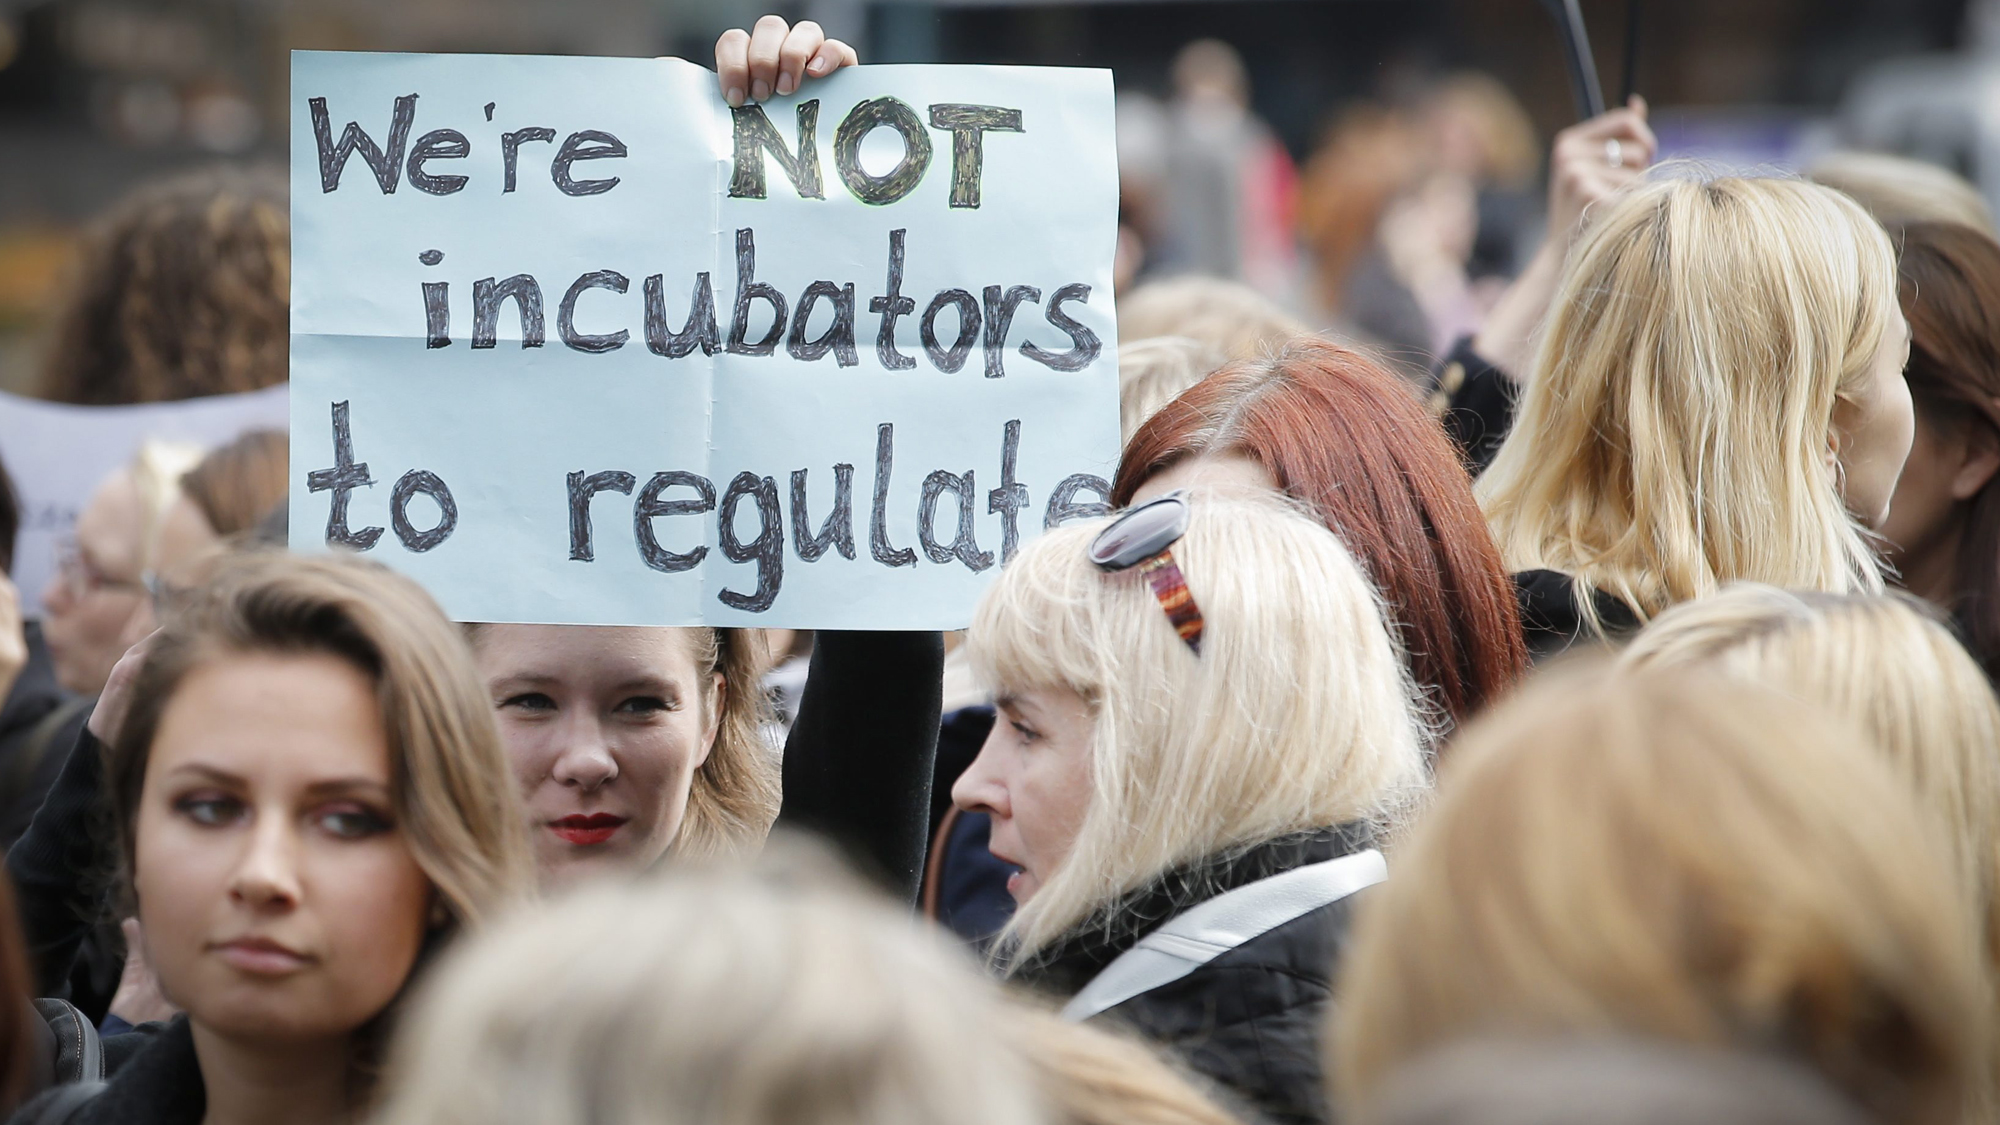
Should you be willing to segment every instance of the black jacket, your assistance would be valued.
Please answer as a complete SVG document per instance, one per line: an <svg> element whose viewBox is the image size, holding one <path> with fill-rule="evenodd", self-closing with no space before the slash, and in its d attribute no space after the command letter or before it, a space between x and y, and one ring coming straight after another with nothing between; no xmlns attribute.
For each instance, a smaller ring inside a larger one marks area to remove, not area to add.
<svg viewBox="0 0 2000 1125"><path fill-rule="evenodd" d="M185 1017L178 1017L168 1024L145 1024L142 1029L105 1039L107 1082L100 1092L70 1118L64 1125L200 1125L206 1110L205 1092L190 1028ZM49 1090L35 1097L8 1119L8 1125L37 1125L46 1105L58 1092Z"/></svg>
<svg viewBox="0 0 2000 1125"><path fill-rule="evenodd" d="M0 708L0 847L9 846L22 835L61 768L63 758L87 715L88 705L77 702L57 684L52 662L38 622L27 622L24 629L28 658Z"/></svg>
<svg viewBox="0 0 2000 1125"><path fill-rule="evenodd" d="M1178 980L1133 997L1094 1018L1121 1020L1144 1036L1173 1050L1192 1068L1275 1123L1317 1125L1332 1120L1321 1059L1332 991L1355 903L1364 891L1324 906L1242 944ZM1077 992L1122 953L1177 914L1221 893L1288 870L1350 854L1371 846L1368 832L1358 825L1281 838L1236 855L1174 871L1122 900L1110 913L1111 923L1083 926L1016 970L1016 978L1066 998Z"/></svg>
<svg viewBox="0 0 2000 1125"><path fill-rule="evenodd" d="M1524 635L1531 660L1538 664L1577 645L1595 641L1578 610L1574 578L1553 570L1530 570L1514 575ZM1592 590L1594 607L1609 639L1616 639L1636 631L1641 623L1629 605L1603 590Z"/></svg>
<svg viewBox="0 0 2000 1125"><path fill-rule="evenodd" d="M1468 473L1477 479L1492 462L1513 424L1519 389L1511 378L1472 349L1471 337L1461 338L1433 374L1431 407L1459 449Z"/></svg>

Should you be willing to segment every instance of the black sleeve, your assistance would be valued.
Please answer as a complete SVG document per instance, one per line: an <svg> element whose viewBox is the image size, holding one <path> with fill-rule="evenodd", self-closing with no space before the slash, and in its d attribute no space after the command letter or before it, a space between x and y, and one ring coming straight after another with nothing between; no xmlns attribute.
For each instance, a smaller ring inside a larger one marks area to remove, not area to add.
<svg viewBox="0 0 2000 1125"><path fill-rule="evenodd" d="M1471 337L1461 337L1434 374L1431 406L1458 447L1467 471L1476 478L1490 465L1512 426L1518 390L1513 380L1474 350Z"/></svg>
<svg viewBox="0 0 2000 1125"><path fill-rule="evenodd" d="M113 858L102 847L101 745L86 728L80 730L59 775L24 834L7 853L6 868L15 888L18 910L36 978L38 995L62 996L76 954L101 910L101 890Z"/></svg>
<svg viewBox="0 0 2000 1125"><path fill-rule="evenodd" d="M944 649L939 633L822 631L816 634L807 683L784 754L781 826L808 829L828 836L909 903L917 902L928 841L928 811L940 717Z"/></svg>

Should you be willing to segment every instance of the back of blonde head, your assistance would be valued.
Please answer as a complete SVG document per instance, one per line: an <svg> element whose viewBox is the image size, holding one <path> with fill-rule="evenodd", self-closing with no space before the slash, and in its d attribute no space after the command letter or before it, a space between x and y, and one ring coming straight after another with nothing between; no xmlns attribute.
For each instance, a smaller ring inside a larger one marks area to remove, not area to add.
<svg viewBox="0 0 2000 1125"><path fill-rule="evenodd" d="M1618 596L1644 619L1738 579L1812 590L1877 592L1883 587L1874 554L1843 504L1828 445L1836 399L1856 393L1898 318L1895 253L1879 224L1849 198L1819 185L1783 179L1671 178L1644 185L1606 205L1572 253L1547 321L1514 429L1477 490L1510 568L1560 570L1578 579L1579 611L1595 626L1591 586Z"/></svg>
<svg viewBox="0 0 2000 1125"><path fill-rule="evenodd" d="M1018 1054L992 1036L1001 1006L996 987L968 960L888 906L865 898L852 880L821 859L780 877L693 862L630 881L604 881L487 932L444 963L406 1025L382 1125L1047 1125L1035 1084Z"/></svg>
<svg viewBox="0 0 2000 1125"><path fill-rule="evenodd" d="M2000 966L2000 706L1981 670L1950 632L1907 595L1851 596L1794 593L1757 585L1744 585L1670 610L1642 632L1620 658L1629 667L1699 667L1768 685L1850 720L1913 787L1929 820L1941 829L1954 855L1967 900L1978 905L1981 941L1990 962Z"/></svg>
<svg viewBox="0 0 2000 1125"><path fill-rule="evenodd" d="M1332 1042L1340 1096L1364 1110L1396 1068L1431 1049L1466 1037L1622 1034L1778 1054L1811 1067L1882 1121L1916 1125L1955 1123L1984 1084L1991 1004L1969 914L1944 855L1911 798L1870 750L1816 709L1761 686L1673 671L1614 672L1583 665L1546 674L1475 724L1454 744L1437 800L1364 910L1343 969L1343 1003Z"/></svg>
<svg viewBox="0 0 2000 1125"><path fill-rule="evenodd" d="M1180 864L1300 831L1392 816L1424 784L1425 725L1418 719L1416 694L1374 592L1338 538L1317 521L1276 499L1225 498L1198 493L1191 498L1191 526L1172 551L1207 622L1198 657L1183 644L1139 571L1106 574L1088 561L1086 549L1105 521L1077 523L1052 531L1023 550L982 600L968 637L972 665L998 696L1052 685L1076 691L1095 709L1091 801L1068 857L1013 918L1006 936L1019 954L1030 954L1150 879Z"/></svg>
<svg viewBox="0 0 2000 1125"><path fill-rule="evenodd" d="M1991 209L1976 187L1963 177L1935 164L1886 154L1842 151L1829 154L1814 163L1807 173L1809 179L1850 195L1892 230L1907 224L1922 222L1949 222L1972 227L1990 236L2000 237Z"/></svg>
<svg viewBox="0 0 2000 1125"><path fill-rule="evenodd" d="M1119 350L1120 406L1122 440L1129 443L1134 433L1152 416L1181 393L1224 364L1224 357L1218 348L1184 336L1166 336L1121 343Z"/></svg>
<svg viewBox="0 0 2000 1125"><path fill-rule="evenodd" d="M1276 352L1293 337L1308 333L1311 328L1262 294L1244 283L1203 276L1182 276L1147 283L1118 299L1119 340L1134 341L1163 337L1179 337L1193 340L1219 353L1225 361L1252 358Z"/></svg>

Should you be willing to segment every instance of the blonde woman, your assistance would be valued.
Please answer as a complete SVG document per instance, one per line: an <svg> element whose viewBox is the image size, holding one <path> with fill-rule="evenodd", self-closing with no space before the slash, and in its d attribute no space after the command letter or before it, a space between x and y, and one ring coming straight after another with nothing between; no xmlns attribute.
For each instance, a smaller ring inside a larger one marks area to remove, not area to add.
<svg viewBox="0 0 2000 1125"><path fill-rule="evenodd" d="M1976 908L1979 942L1989 962L2000 968L2000 751L2000 708L1979 666L1924 604L1907 595L1849 596L1791 592L1744 584L1667 611L1642 631L1620 656L1627 667L1690 667L1769 685L1851 722L1915 790L1928 821L1941 830L1955 861L1962 890Z"/></svg>
<svg viewBox="0 0 2000 1125"><path fill-rule="evenodd" d="M1497 544L1519 583L1531 650L1543 657L1575 642L1630 630L1669 607L1742 580L1831 592L1880 592L1883 582L1865 529L1882 523L1913 436L1912 405L1901 375L1910 335L1898 305L1895 254L1882 228L1853 201L1833 190L1795 180L1677 177L1648 183L1605 203L1572 252L1544 327L1514 427L1477 488Z"/></svg>
<svg viewBox="0 0 2000 1125"><path fill-rule="evenodd" d="M40 882L23 881L25 916L50 911L26 900L27 889L77 878L64 855L92 849L94 787L68 784L101 765L122 898L142 922L146 956L167 999L186 1013L155 1033L112 1036L104 1044L110 1083L85 1100L77 1087L58 1091L75 1125L274 1121L332 1125L358 1120L372 1103L374 1067L397 1001L435 948L532 889L520 809L487 708L458 632L414 583L360 559L261 555L235 560L118 671L63 779L20 845Z"/></svg>
<svg viewBox="0 0 2000 1125"><path fill-rule="evenodd" d="M1673 671L1617 672L1592 665L1543 676L1466 731L1453 747L1436 803L1398 854L1396 874L1365 907L1344 970L1332 1062L1351 1119L1366 1121L1389 1080L1407 1062L1461 1039L1627 1035L1766 1054L1808 1067L1885 1125L1954 1125L1979 1095L1989 1059L1991 995L1955 870L1915 801L1855 733L1814 706L1760 685Z"/></svg>
<svg viewBox="0 0 2000 1125"><path fill-rule="evenodd" d="M1007 885L1019 908L999 940L1011 976L1064 998L1066 1018L1122 1021L1176 1053L1195 1070L1278 1122L1318 1122L1327 1119L1316 1043L1353 893L1384 877L1375 831L1423 786L1426 731L1416 716L1414 689L1371 587L1333 532L1279 499L1168 493L1110 520L1064 526L1024 549L982 601L968 636L973 667L994 692L998 717L981 753L952 790L959 808L991 815L990 851L1019 869Z"/></svg>
<svg viewBox="0 0 2000 1125"><path fill-rule="evenodd" d="M1029 1064L994 1028L1005 1017L999 989L966 957L892 908L864 897L831 865L800 863L791 873L688 864L640 878L601 882L483 934L444 965L410 1020L393 1071L400 1079L378 1122L386 1125L1050 1125Z"/></svg>

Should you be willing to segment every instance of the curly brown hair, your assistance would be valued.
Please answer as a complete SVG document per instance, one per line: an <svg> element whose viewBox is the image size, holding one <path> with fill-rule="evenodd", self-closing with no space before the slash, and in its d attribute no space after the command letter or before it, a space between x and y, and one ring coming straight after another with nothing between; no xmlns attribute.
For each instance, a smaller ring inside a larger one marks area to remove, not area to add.
<svg viewBox="0 0 2000 1125"><path fill-rule="evenodd" d="M223 168L176 176L144 186L127 197L88 231L68 289L58 305L39 387L40 397L61 402L97 405L171 400L256 389L285 381L288 367L289 223L285 180L272 170Z"/></svg>

